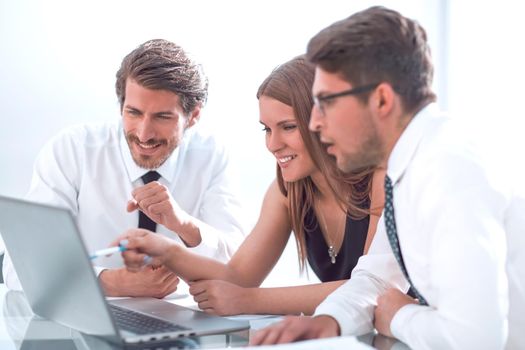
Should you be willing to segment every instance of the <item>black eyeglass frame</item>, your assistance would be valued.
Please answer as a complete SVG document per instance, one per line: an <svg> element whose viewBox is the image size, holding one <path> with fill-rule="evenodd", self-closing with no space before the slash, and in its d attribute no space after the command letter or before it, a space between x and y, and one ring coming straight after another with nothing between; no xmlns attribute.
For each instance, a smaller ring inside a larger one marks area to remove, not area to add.
<svg viewBox="0 0 525 350"><path fill-rule="evenodd" d="M313 96L314 104L321 112L324 116L324 108L321 107L323 102L329 101L340 97L359 94L367 92L372 90L376 88L380 83L372 83L374 84L369 84L353 88L339 92L331 94L319 96Z"/></svg>

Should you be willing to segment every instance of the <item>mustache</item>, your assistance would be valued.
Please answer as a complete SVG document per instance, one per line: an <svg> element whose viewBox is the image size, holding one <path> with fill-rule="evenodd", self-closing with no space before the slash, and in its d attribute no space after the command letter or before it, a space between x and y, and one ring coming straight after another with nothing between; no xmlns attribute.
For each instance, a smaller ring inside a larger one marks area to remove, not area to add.
<svg viewBox="0 0 525 350"><path fill-rule="evenodd" d="M134 142L144 144L148 146L151 146L159 144L164 145L165 145L169 142L165 139L150 139L145 142L141 142L137 136L133 134L127 134L126 137L129 143L130 142Z"/></svg>

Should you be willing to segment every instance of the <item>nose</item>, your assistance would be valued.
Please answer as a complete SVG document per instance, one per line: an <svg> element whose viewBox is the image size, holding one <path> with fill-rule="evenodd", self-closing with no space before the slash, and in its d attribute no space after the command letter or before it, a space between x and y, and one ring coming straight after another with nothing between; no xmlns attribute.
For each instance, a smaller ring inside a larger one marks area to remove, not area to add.
<svg viewBox="0 0 525 350"><path fill-rule="evenodd" d="M321 130L322 126L322 122L323 118L320 111L318 107L314 105L311 111L311 117L309 123L309 129L314 132L318 132Z"/></svg>
<svg viewBox="0 0 525 350"><path fill-rule="evenodd" d="M154 139L155 135L153 122L151 117L147 116L144 116L139 122L136 129L137 133L136 134L140 141L141 142L146 142L152 139Z"/></svg>
<svg viewBox="0 0 525 350"><path fill-rule="evenodd" d="M266 145L268 150L273 153L279 150L284 147L284 143L282 140L281 135L277 132L270 132L266 134Z"/></svg>

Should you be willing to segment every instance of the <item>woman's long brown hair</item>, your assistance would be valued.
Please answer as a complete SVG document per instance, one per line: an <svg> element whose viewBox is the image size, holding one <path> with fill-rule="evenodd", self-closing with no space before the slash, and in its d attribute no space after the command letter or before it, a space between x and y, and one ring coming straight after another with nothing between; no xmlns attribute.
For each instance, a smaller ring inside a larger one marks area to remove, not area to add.
<svg viewBox="0 0 525 350"><path fill-rule="evenodd" d="M355 219L361 219L370 214L367 205L371 188L372 170L370 169L354 174L345 174L338 169L333 158L327 154L317 134L310 132L308 126L313 105L312 88L314 77L315 67L302 56L299 56L274 69L259 87L257 94L258 100L262 95L275 99L293 108L299 130L307 150L315 165L321 172L342 209L350 216ZM314 203L319 192L310 176L293 182L284 182L280 168L277 164L277 180L281 191L288 199L291 224L296 240L301 271L304 270L306 258L305 227L304 223L307 213L314 208Z"/></svg>

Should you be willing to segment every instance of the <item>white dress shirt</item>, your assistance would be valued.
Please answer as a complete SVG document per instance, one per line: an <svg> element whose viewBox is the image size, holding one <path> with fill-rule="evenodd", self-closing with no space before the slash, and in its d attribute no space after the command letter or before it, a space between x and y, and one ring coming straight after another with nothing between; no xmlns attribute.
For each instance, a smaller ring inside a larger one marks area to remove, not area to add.
<svg viewBox="0 0 525 350"><path fill-rule="evenodd" d="M66 130L47 143L39 155L35 164L32 182L27 199L67 207L74 215L87 248L89 252L105 248L119 235L128 229L138 227L138 210L128 214L126 207L133 189L143 185L141 176L150 170L139 168L133 160L120 122L72 127ZM228 261L244 238L244 231L241 222L241 208L232 183L234 179L226 150L212 136L202 132L197 125L185 131L183 139L171 156L156 170L161 175L160 182L168 187L174 199L185 212L202 222L199 227L202 240L198 246L189 249L196 253L217 259L224 262ZM6 254L3 271L7 287L11 289L21 289L8 254ZM104 268L122 267L122 260L119 253L112 256L97 258L97 273ZM178 236L161 225L157 225L157 232L183 243Z"/></svg>
<svg viewBox="0 0 525 350"><path fill-rule="evenodd" d="M429 306L411 304L403 307L396 313L390 326L394 336L415 349L502 349L505 345L509 349L525 348L525 339L517 333L525 329L525 192L519 182L499 179L474 146L466 140L467 132L449 119L436 113L433 105L426 107L414 117L397 142L389 158L387 173L394 185L394 209L401 251L410 278ZM383 221L381 221L368 255L361 258L349 281L327 298L316 310L316 315L329 314L338 321L343 335L364 333L373 330L373 313L377 298L388 286L394 285L406 290L407 284L388 245Z"/></svg>

